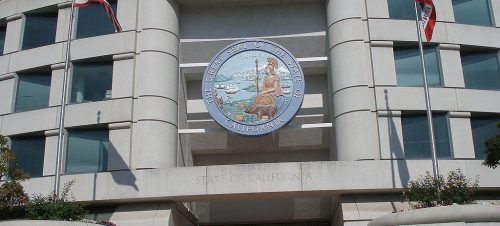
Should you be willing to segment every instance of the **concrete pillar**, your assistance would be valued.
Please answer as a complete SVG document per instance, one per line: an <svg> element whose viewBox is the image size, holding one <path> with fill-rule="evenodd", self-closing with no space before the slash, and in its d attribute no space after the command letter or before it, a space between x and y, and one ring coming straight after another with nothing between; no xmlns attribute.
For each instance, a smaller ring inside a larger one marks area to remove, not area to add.
<svg viewBox="0 0 500 226"><path fill-rule="evenodd" d="M0 96L2 97L2 101L0 103L0 115L3 115L11 113L13 111L15 92L16 83L15 74L3 74L5 75L0 75Z"/></svg>
<svg viewBox="0 0 500 226"><path fill-rule="evenodd" d="M7 24L6 34L4 48L4 55L15 52L19 51L21 46L22 41L23 25L23 20L24 16L22 14L18 14L6 18Z"/></svg>
<svg viewBox="0 0 500 226"><path fill-rule="evenodd" d="M439 57L441 64L443 84L445 88L465 88L465 85L463 73L460 52L460 45L444 44L439 44Z"/></svg>
<svg viewBox="0 0 500 226"><path fill-rule="evenodd" d="M337 160L344 161L367 159L376 159L378 155L377 115L372 111L374 102L373 80L370 57L370 51L367 25L365 1L361 0L331 0L327 3L327 14L331 78L333 93L333 115L335 126L335 135L337 154Z"/></svg>
<svg viewBox="0 0 500 226"><path fill-rule="evenodd" d="M123 123L114 123L108 125L109 131L109 140L110 144L108 148L108 171L125 170L130 168L130 140L131 128L130 130L131 122L125 122Z"/></svg>
<svg viewBox="0 0 500 226"><path fill-rule="evenodd" d="M71 11L71 3L67 2L65 3L58 4L58 13L57 26L55 39L55 43L59 43L62 42L67 41ZM76 20L75 19L74 25L76 24Z"/></svg>
<svg viewBox="0 0 500 226"><path fill-rule="evenodd" d="M375 86L397 86L397 78L396 74L394 56L393 45L393 41L371 41L371 57L373 68L373 72L374 82Z"/></svg>
<svg viewBox="0 0 500 226"><path fill-rule="evenodd" d="M380 141L381 159L404 159L404 147L403 140L402 123L401 118L402 114L401 111L378 111L378 124Z"/></svg>
<svg viewBox="0 0 500 226"><path fill-rule="evenodd" d="M49 131L45 131L46 140L44 154L43 172L43 176L50 176L55 175L56 164L57 148L58 134L58 130L47 130Z"/></svg>
<svg viewBox="0 0 500 226"><path fill-rule="evenodd" d="M470 116L471 118L471 113L467 112L449 112L449 119L450 137L452 145L453 155L453 159L475 159L474 145L473 141L471 123Z"/></svg>
<svg viewBox="0 0 500 226"><path fill-rule="evenodd" d="M498 1L490 1L491 3L491 11L493 14L494 20L494 24L496 27L500 27L500 2Z"/></svg>
<svg viewBox="0 0 500 226"><path fill-rule="evenodd" d="M177 166L178 120L179 52L179 8L174 1L160 0L140 1L138 44L137 49L134 103L133 143L132 160L132 168L138 169L145 168L168 168Z"/></svg>

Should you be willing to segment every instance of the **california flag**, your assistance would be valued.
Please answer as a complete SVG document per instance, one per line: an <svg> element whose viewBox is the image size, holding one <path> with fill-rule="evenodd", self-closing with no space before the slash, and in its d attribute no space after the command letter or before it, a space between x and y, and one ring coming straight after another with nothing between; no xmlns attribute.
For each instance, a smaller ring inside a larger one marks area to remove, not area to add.
<svg viewBox="0 0 500 226"><path fill-rule="evenodd" d="M113 10L111 6L107 0L75 0L75 6L81 8L82 8L94 3L98 3L102 5L104 8L110 20L111 21L116 32L120 32L123 30L122 29Z"/></svg>
<svg viewBox="0 0 500 226"><path fill-rule="evenodd" d="M433 35L433 31L436 23L436 12L433 0L415 0L421 5L422 9L422 15L421 13L422 20L422 24L426 35L427 43L430 43L431 40Z"/></svg>

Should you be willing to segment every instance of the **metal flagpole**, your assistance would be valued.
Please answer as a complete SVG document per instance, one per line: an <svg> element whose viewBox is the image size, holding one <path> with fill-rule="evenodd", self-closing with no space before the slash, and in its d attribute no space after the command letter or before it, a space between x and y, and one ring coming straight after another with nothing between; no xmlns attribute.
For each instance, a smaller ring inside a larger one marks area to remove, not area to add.
<svg viewBox="0 0 500 226"><path fill-rule="evenodd" d="M418 8L416 0L414 2L416 21L418 36L419 47L421 60L421 64L423 73L423 80L425 95L428 124L430 136L432 156L433 170L433 174L436 179L439 174L439 170L438 166L436 149L435 142L433 123L432 117L431 104L430 100L429 89L427 81L427 77L425 64L423 46L420 22L418 12Z"/></svg>
<svg viewBox="0 0 500 226"><path fill-rule="evenodd" d="M59 124L58 141L56 163L55 177L54 188L54 195L59 199L60 191L60 181L62 160L64 137L64 123L66 102L68 74L69 70L70 54L71 42L73 30L74 15L75 7L74 0L71 0L71 12L68 32L66 49L66 53L64 69L62 93L61 101L61 105L59 113Z"/></svg>

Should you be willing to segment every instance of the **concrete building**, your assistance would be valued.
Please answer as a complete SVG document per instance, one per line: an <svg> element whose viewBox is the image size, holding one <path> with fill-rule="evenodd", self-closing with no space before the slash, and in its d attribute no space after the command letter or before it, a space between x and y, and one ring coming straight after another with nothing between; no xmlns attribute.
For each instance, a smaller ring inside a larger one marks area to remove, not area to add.
<svg viewBox="0 0 500 226"><path fill-rule="evenodd" d="M402 197L402 185L432 169L425 117L424 93L420 76L415 25L411 1L389 0L120 0L112 2L124 32L113 33L102 10L98 6L78 10L71 50L71 66L65 128L66 132L62 182L76 180L72 192L77 200L91 203L95 219L107 219L121 225L365 225L372 219L407 207ZM498 133L494 123L500 119L500 76L498 51L500 44L500 0L434 0L437 8L437 23L433 40L426 53L441 173L459 168L469 177L480 176L479 201L500 203L500 172L481 165L484 154L484 140ZM70 9L68 0L0 0L0 80L0 133L9 137L22 165L34 177L24 183L27 193L51 193L54 181L58 123ZM278 132L258 138L243 137L226 132L212 120L203 103L201 92L201 77L212 56L225 46L239 40L253 38L267 39L284 46L299 60L305 74L306 94L302 107L293 121Z"/></svg>

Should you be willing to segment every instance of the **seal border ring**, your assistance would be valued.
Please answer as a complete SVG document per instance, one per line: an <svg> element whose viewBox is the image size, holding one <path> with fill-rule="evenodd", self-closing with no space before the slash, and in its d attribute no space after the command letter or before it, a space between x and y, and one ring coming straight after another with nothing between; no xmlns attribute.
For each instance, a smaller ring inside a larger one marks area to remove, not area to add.
<svg viewBox="0 0 500 226"><path fill-rule="evenodd" d="M290 122L295 116L300 109L305 95L305 81L303 72L299 63L293 55L284 47L274 42L262 39L247 39L232 43L221 49L218 53L214 55L210 62L207 66L203 75L202 82L201 93L206 107L209 113L216 122L222 127L233 133L245 136L263 136L278 130ZM267 121L254 125L249 125L238 122L226 116L217 106L213 100L210 104L206 94L208 89L212 91L217 73L227 60L240 53L253 50L262 51L272 55L284 62L292 78L293 88L291 101L287 108L279 115ZM254 43L265 43L267 49L267 46L276 47L284 52L284 54L279 54L263 48L257 48ZM233 47L237 47L245 43L252 43L249 48L239 51L233 51L230 53L224 54ZM296 64L295 73L290 69L290 63ZM206 77L209 77L209 72L213 72L213 77L211 81L207 81ZM249 129L249 128L260 127L261 129L256 131ZM298 98L293 96L297 91L300 91ZM219 65L214 68L213 65L217 60ZM302 82L296 83L296 82L297 77ZM263 130L265 125L270 129ZM225 57L221 58L222 55L228 55ZM244 128L248 128L240 130L237 128ZM222 62L218 61L222 58ZM273 127L273 122L275 123Z"/></svg>

